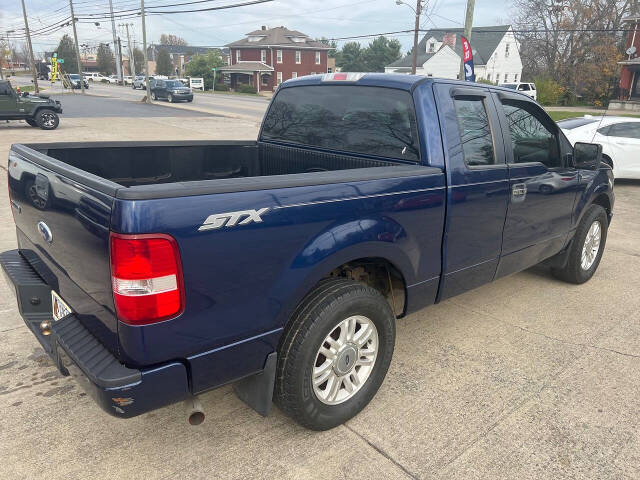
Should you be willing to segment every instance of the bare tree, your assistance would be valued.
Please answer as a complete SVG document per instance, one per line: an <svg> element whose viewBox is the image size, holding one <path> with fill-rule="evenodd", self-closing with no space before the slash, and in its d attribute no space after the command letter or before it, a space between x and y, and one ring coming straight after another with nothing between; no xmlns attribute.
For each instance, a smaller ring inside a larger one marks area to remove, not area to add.
<svg viewBox="0 0 640 480"><path fill-rule="evenodd" d="M184 46L189 45L184 38L171 34L167 34L163 33L160 37L160 45L175 45Z"/></svg>
<svg viewBox="0 0 640 480"><path fill-rule="evenodd" d="M523 63L523 74L529 77L542 76L550 77L571 93L584 96L591 100L608 95L614 79L618 72L617 63L620 59L624 44L625 34L619 31L623 27L622 19L630 13L631 0L514 0L514 14L512 20L521 49L521 55Z"/></svg>

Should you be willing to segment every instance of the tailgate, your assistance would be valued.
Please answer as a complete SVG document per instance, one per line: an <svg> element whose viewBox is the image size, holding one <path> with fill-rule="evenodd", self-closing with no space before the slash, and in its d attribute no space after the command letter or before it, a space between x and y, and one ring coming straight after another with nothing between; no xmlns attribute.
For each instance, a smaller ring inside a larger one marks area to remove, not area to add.
<svg viewBox="0 0 640 480"><path fill-rule="evenodd" d="M8 172L10 198L20 252L53 290L58 293L85 327L89 330L114 354L118 354L117 321L114 312L110 275L109 254L109 231L113 198L106 189L95 188L102 180L21 145L13 145L9 158Z"/></svg>

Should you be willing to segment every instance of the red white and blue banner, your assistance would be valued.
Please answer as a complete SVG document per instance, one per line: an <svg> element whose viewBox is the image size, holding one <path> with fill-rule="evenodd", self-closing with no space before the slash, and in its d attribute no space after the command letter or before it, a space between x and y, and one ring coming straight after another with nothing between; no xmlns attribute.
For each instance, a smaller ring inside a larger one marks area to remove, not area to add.
<svg viewBox="0 0 640 480"><path fill-rule="evenodd" d="M472 51L470 43L466 37L462 36L461 38L464 66L465 76L465 80L468 81L475 82L475 77Z"/></svg>

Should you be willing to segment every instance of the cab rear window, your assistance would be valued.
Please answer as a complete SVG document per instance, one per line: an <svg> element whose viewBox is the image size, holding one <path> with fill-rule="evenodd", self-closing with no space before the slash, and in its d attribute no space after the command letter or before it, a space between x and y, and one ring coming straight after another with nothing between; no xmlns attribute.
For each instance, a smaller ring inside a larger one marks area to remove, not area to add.
<svg viewBox="0 0 640 480"><path fill-rule="evenodd" d="M276 96L265 118L262 131L261 140L278 141L339 151L372 155L417 162L420 156L415 112L411 95L407 91L378 87L332 85L328 86L306 86L283 88Z"/></svg>

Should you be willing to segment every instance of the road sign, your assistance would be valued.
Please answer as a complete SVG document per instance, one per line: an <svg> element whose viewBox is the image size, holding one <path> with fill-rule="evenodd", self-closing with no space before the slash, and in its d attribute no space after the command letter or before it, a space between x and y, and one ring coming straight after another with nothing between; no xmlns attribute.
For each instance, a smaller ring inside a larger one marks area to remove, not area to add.
<svg viewBox="0 0 640 480"><path fill-rule="evenodd" d="M58 64L59 63L64 64L64 59L57 59Z"/></svg>

